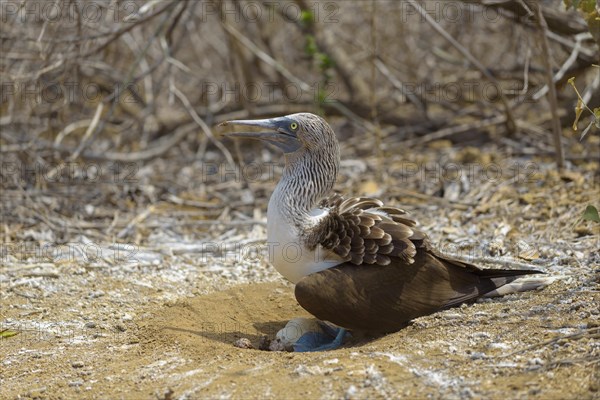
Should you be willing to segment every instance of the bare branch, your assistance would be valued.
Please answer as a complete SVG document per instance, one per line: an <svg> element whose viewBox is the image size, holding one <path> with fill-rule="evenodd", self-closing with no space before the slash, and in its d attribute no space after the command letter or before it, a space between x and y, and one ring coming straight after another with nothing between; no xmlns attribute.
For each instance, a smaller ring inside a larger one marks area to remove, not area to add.
<svg viewBox="0 0 600 400"><path fill-rule="evenodd" d="M564 157L561 139L561 126L558 111L558 106L557 102L556 89L553 78L550 56L550 50L547 35L548 27L540 6L536 1L531 1L530 4L535 11L536 16L541 37L544 62L546 70L547 84L549 91L548 93L550 106L552 115L552 126L556 155L557 166L559 170L564 168Z"/></svg>
<svg viewBox="0 0 600 400"><path fill-rule="evenodd" d="M515 119L509 102L503 94L498 81L482 63L478 60L463 46L458 42L447 32L414 0L407 0L416 11L443 37L453 46L475 67L491 82L495 84L498 89L498 95L503 104L506 117L506 123L509 132L514 132L515 128L516 128Z"/></svg>

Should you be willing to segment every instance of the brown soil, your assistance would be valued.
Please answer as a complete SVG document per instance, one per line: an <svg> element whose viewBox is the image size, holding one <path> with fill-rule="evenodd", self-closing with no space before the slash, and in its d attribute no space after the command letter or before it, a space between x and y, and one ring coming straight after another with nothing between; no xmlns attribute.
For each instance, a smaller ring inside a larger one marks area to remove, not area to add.
<svg viewBox="0 0 600 400"><path fill-rule="evenodd" d="M397 333L374 339L355 338L349 347L330 352L312 353L270 352L236 348L232 342L246 336L256 348L262 335L272 336L291 318L308 315L295 302L291 285L279 282L235 286L227 290L165 303L144 305L136 311L135 321L108 329L97 327L81 332L49 334L50 329L23 333L0 342L4 359L2 365L3 398L166 398L340 398L426 397L479 398L598 398L598 358L600 354L597 305L600 301L598 293L574 293L568 283L561 282L541 291L508 296L446 311L416 320L413 324Z"/></svg>
<svg viewBox="0 0 600 400"><path fill-rule="evenodd" d="M344 348L329 352L303 354L242 349L232 345L238 338L247 338L257 348L262 336L272 337L290 319L309 315L296 304L292 286L282 280L265 260L264 248L249 258L204 244L265 243L264 208L277 176L251 184L256 200L229 208L227 212L197 205L204 200L201 187L179 195L196 202L185 206L166 195L153 202L98 201L87 215L88 205L64 200L59 190L28 198L17 188L2 198L15 217L6 216L4 243L43 244L65 240L81 245L93 239L101 258L80 257L78 251L44 258L25 247L6 246L0 270L0 329L19 333L0 340L0 398L192 399L201 398L479 398L600 399L600 285L599 224L580 218L587 205L598 203L597 163L584 164L562 175L555 172L552 162L537 162L534 179L513 179L511 175L500 182L476 181L466 186L416 177L408 182L393 174L398 163L408 158L416 163L439 158L440 149L409 153L393 152L387 160L389 173L375 178L377 159L365 158L369 173L356 173L358 162L343 166L337 188L342 192L380 195L387 203L406 206L420 221L423 229L444 252L479 255L494 262L484 267L513 267L528 264L560 279L543 290L505 296L419 318L400 332L377 338L354 337ZM178 164L156 160L144 173L178 177L181 188L201 172L201 164L179 171ZM233 199L253 196L237 182L227 182L219 186L220 194ZM139 185L147 194L175 184L168 180ZM87 207L85 211L43 207L54 201ZM444 155L452 162L465 155L445 146ZM518 161L508 158L497 160L507 172ZM345 159L362 159L351 148L344 149ZM136 244L135 253L115 244L129 241ZM478 158L496 153L471 150ZM121 190L113 186L97 186L102 191ZM69 227L62 239L59 227ZM445 196L436 194L442 184Z"/></svg>

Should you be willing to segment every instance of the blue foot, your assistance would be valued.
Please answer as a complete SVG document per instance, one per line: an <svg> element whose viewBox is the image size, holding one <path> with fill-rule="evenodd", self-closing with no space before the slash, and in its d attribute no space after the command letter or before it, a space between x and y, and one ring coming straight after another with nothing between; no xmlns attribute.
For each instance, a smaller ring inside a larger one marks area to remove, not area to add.
<svg viewBox="0 0 600 400"><path fill-rule="evenodd" d="M308 352L333 350L339 348L342 344L347 332L345 328L334 328L326 324L320 324L323 329L323 333L311 332L306 333L299 338L293 346L295 352Z"/></svg>

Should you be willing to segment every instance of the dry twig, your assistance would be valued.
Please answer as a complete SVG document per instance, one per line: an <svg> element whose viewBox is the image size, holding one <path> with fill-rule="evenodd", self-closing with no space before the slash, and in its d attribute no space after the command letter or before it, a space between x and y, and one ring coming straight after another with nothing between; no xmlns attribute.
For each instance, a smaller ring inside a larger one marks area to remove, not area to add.
<svg viewBox="0 0 600 400"><path fill-rule="evenodd" d="M491 82L495 84L498 89L498 95L504 107L504 111L506 116L506 124L509 132L514 132L516 128L516 122L509 102L503 93L497 80L483 64L445 30L414 0L407 0L411 5L432 27L454 47L475 67Z"/></svg>
<svg viewBox="0 0 600 400"><path fill-rule="evenodd" d="M554 137L554 141L556 153L556 160L558 169L561 170L564 166L564 157L561 139L561 126L559 117L555 83L554 83L552 71L550 51L547 35L548 27L540 6L538 2L534 1L529 3L535 9L537 21L541 37L544 62L546 70L547 85L549 89L549 101L552 114L552 128Z"/></svg>

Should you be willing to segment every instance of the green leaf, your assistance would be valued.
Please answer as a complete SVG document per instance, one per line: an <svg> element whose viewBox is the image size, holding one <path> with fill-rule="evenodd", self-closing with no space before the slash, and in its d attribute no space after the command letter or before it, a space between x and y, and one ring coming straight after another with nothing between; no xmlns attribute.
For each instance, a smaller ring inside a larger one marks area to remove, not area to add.
<svg viewBox="0 0 600 400"><path fill-rule="evenodd" d="M300 16L300 20L307 26L309 26L313 24L315 20L315 17L313 12L309 10L302 10Z"/></svg>
<svg viewBox="0 0 600 400"><path fill-rule="evenodd" d="M592 205L588 205L585 210L582 217L584 220L597 222L600 223L600 216L597 209Z"/></svg>
<svg viewBox="0 0 600 400"><path fill-rule="evenodd" d="M16 335L20 332L12 331L7 329L5 330L0 331L0 339L4 338L8 338Z"/></svg>
<svg viewBox="0 0 600 400"><path fill-rule="evenodd" d="M305 52L310 56L314 56L317 52L317 47L315 38L311 35L307 35L306 37Z"/></svg>
<svg viewBox="0 0 600 400"><path fill-rule="evenodd" d="M333 62L332 60L327 54L323 53L318 53L319 65L321 69L321 70L325 70L333 66Z"/></svg>
<svg viewBox="0 0 600 400"><path fill-rule="evenodd" d="M567 10L571 8L576 9L578 7L580 0L563 0L564 3L567 9Z"/></svg>

